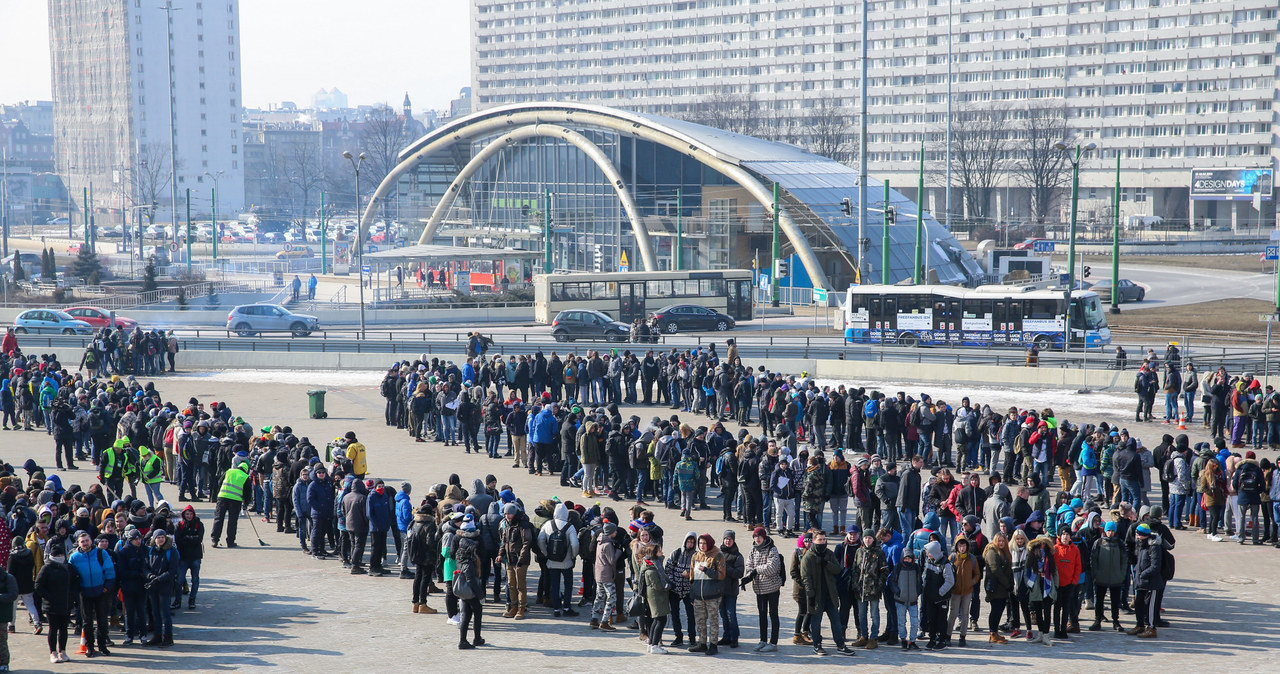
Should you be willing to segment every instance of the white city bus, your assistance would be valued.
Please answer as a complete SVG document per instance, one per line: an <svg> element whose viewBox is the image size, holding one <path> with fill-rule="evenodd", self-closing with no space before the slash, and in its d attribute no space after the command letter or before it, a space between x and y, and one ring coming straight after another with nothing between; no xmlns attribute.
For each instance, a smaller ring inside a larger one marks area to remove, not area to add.
<svg viewBox="0 0 1280 674"><path fill-rule="evenodd" d="M617 320L628 323L638 319L646 319L653 310L674 304L694 304L725 313L740 322L752 319L752 270L719 270L715 271L685 271L540 274L533 276L535 321L548 325L560 311L571 309L594 309L605 313Z"/></svg>

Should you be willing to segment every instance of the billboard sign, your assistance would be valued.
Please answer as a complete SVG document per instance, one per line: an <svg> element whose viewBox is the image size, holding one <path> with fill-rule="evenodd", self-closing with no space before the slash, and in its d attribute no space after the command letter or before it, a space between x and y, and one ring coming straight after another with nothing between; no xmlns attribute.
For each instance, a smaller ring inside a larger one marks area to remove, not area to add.
<svg viewBox="0 0 1280 674"><path fill-rule="evenodd" d="M1191 200L1252 200L1257 193L1263 199L1268 200L1272 198L1273 184L1273 169L1265 168L1194 169L1191 173L1190 196Z"/></svg>

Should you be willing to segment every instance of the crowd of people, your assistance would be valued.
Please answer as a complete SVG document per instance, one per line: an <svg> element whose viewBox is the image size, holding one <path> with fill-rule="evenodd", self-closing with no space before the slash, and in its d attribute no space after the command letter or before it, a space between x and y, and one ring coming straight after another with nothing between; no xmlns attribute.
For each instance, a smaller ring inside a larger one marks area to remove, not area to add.
<svg viewBox="0 0 1280 674"><path fill-rule="evenodd" d="M581 490L581 499L524 494L490 474L466 486L456 473L420 493L407 483L392 487L370 470L367 449L352 430L319 448L288 426L253 427L222 402L176 404L131 377L96 379L63 370L54 357L22 362L53 387L49 423L59 461L77 451L97 468L98 482L82 490L28 461L25 485L9 470L0 476L13 549L29 551L33 568L7 563L36 629L49 628L51 662L64 659L67 628L82 635L84 654L109 654L111 626L157 647L173 643L171 611L185 591L194 609L205 530L189 505L176 518L160 491L167 481L178 486L178 502L210 499L215 505L210 544L235 547L243 509L275 524L313 558L339 561L351 573L412 578L412 612L435 615L429 595L443 593L445 618L458 627L461 650L483 646L483 606L488 599L506 606L501 619L520 621L535 611L552 618L585 617L591 630L635 629L648 653L663 654L667 645L711 655L740 644L738 597L750 589L759 618L758 653L777 651L785 585L795 605L790 641L824 655L823 619L836 654L893 645L905 650L965 647L971 629L995 645L1015 639L1044 644L1107 628L1156 639L1166 583L1174 576L1175 533L1197 527L1210 539L1275 544L1280 485L1273 463L1232 452L1223 436L1210 445L1166 434L1154 449L1110 422L1073 424L1047 408L994 410L964 398L955 406L929 395L883 392L744 367L731 343L723 361L714 348L639 357L631 352L484 359L485 339L462 365L426 357L389 367L382 385L387 423L424 442L462 445L500 459L536 475L557 475L560 490ZM719 536L691 531L668 543L657 513L689 520L717 498L725 528ZM620 404L670 405L670 416L622 416ZM1254 380L1241 377L1230 385L1250 391ZM72 425L85 414L100 423Z"/></svg>

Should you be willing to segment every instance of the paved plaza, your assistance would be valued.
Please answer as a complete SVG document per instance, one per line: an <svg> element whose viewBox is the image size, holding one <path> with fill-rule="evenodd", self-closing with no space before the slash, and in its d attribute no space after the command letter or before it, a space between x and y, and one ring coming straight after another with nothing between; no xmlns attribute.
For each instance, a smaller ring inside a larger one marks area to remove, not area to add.
<svg viewBox="0 0 1280 674"><path fill-rule="evenodd" d="M647 656L635 630L601 633L587 628L587 617L553 619L546 608L532 606L528 621L503 620L501 605L485 604L484 636L489 645L464 653L457 651L458 632L442 615L411 614L411 581L350 575L337 560L316 561L301 553L295 536L276 533L274 524L254 521L267 547L259 547L247 520L241 519L236 550L206 546L198 611L175 611L175 648L116 647L111 657L89 660L73 654L69 664L50 665L44 636L33 636L24 618L9 639L15 671L98 672L111 671L341 671L379 669L423 671L440 667L487 671L516 666L528 671L745 671L743 667L806 668L872 667L882 671L935 670L946 667L1027 668L1058 672L1191 670L1274 671L1280 592L1268 581L1280 571L1280 550L1213 542L1191 532L1178 532L1177 578L1170 584L1164 605L1171 628L1160 628L1158 640L1140 640L1114 632L1082 633L1051 647L1021 643L988 645L982 632L971 636L970 647L905 654L897 646L859 652L856 658L815 657L810 648L788 644L796 609L786 585L781 603L783 639L776 654L750 654L759 634L750 589L739 603L743 648L722 650L715 659L674 649L668 656ZM370 475L397 487L403 480L414 484L415 503L430 486L457 472L465 486L489 473L511 486L527 505L553 495L577 502L580 490L559 487L556 477L536 477L499 460L432 443L416 444L402 431L384 426L379 373L236 372L175 375L154 380L165 399L223 401L257 428L267 424L289 425L322 449L326 441L353 429L367 446ZM1127 427L1151 447L1170 426L1132 423L1132 395L1102 393L1089 395L914 383L856 382L888 391L926 392L956 404L962 395L991 406L1053 407L1058 416L1076 423L1109 420ZM3 433L3 458L18 466L28 457L51 466L53 441L42 432ZM655 511L669 541L690 529L720 537L725 528L715 501L710 510L695 511L693 527L662 507ZM306 389L327 388L327 420L308 420ZM670 416L669 408L623 407L622 416ZM96 474L83 470L63 474L63 484L89 486ZM212 527L212 507L207 503L196 506L207 527ZM741 549L748 551L751 544L741 524L735 524ZM1189 432L1194 442L1208 438L1197 421ZM164 495L178 508L176 486L164 485ZM795 547L792 540L775 538L784 554ZM432 595L431 606L443 610L443 596Z"/></svg>

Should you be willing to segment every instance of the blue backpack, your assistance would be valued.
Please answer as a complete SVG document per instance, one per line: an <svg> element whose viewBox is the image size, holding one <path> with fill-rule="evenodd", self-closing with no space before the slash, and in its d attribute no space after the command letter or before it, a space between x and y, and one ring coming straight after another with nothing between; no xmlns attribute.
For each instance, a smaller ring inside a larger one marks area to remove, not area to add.
<svg viewBox="0 0 1280 674"><path fill-rule="evenodd" d="M879 409L879 404L878 399L871 399L866 402L864 408L864 417L869 420L874 418L877 416Z"/></svg>

